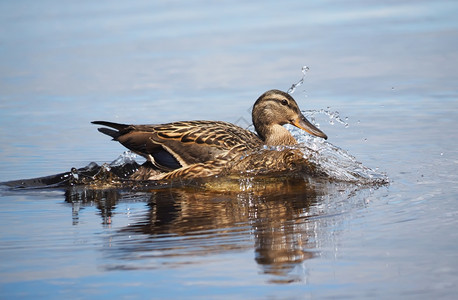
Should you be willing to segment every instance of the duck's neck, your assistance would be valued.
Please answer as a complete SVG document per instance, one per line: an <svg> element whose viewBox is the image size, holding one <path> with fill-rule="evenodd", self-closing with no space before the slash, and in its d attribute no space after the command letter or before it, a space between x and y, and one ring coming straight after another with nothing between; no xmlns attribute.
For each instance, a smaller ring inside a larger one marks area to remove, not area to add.
<svg viewBox="0 0 458 300"><path fill-rule="evenodd" d="M267 126L258 131L259 135L266 145L272 146L289 145L294 145L298 143L288 130L282 126L278 124L273 124L275 125Z"/></svg>

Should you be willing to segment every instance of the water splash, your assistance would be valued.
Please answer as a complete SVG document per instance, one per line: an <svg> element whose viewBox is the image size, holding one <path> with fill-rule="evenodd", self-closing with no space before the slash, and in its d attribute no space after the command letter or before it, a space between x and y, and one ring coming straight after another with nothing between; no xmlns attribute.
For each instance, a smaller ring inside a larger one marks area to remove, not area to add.
<svg viewBox="0 0 458 300"><path fill-rule="evenodd" d="M316 121L315 115L318 114L322 114L326 115L329 119L329 121L328 121L330 125L334 125L337 123L342 125L346 128L350 127L349 126L348 119L350 118L346 117L342 119L340 116L340 113L337 111L331 111L329 107L326 108L328 109L312 110L306 110L301 112L314 124L319 126L319 125Z"/></svg>
<svg viewBox="0 0 458 300"><path fill-rule="evenodd" d="M327 115L329 118L329 124L334 125L336 121L338 123L344 125L346 129L347 128L349 127L348 121L348 117L345 117L344 120L340 117L340 115L338 111L331 111L329 106L327 109L315 110L310 110L302 111L307 117L311 119L311 121L317 125L315 119L315 114L319 113ZM293 94L299 86L300 86L304 84L306 73L311 69L307 66L303 66L301 70L302 74L302 75L301 79L297 82L292 84L290 88L287 91L288 94Z"/></svg>
<svg viewBox="0 0 458 300"><path fill-rule="evenodd" d="M365 166L354 157L346 151L320 138L304 134L303 131L295 127L288 125L284 125L289 129L300 145L300 149L304 153L304 157L316 165L320 170L326 174L332 179L340 181L351 182L358 184L385 184L389 183L389 178L384 174Z"/></svg>
<svg viewBox="0 0 458 300"><path fill-rule="evenodd" d="M124 151L121 155L109 164L110 167L115 167L133 163L136 162L136 158L139 156L129 151Z"/></svg>
<svg viewBox="0 0 458 300"><path fill-rule="evenodd" d="M287 93L289 94L293 94L295 91L297 87L301 86L304 82L305 77L307 72L309 71L309 67L307 66L303 66L301 71L302 73L303 74L301 79L296 83L292 84L292 86L288 89Z"/></svg>

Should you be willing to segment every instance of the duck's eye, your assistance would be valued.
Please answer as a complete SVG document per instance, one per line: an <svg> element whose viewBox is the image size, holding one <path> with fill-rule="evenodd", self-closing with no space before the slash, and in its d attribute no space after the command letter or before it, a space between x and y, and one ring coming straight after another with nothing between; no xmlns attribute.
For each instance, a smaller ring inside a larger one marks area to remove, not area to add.
<svg viewBox="0 0 458 300"><path fill-rule="evenodd" d="M281 104L286 106L287 104L288 106L288 101L286 99L282 99L284 100L281 100Z"/></svg>

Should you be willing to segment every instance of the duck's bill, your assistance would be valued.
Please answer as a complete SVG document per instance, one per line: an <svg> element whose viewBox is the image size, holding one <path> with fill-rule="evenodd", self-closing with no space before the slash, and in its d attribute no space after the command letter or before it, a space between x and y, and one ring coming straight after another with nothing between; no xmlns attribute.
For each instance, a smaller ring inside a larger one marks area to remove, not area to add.
<svg viewBox="0 0 458 300"><path fill-rule="evenodd" d="M297 127L311 134L322 138L327 139L327 135L324 133L314 125L311 123L302 115L293 121L292 124Z"/></svg>

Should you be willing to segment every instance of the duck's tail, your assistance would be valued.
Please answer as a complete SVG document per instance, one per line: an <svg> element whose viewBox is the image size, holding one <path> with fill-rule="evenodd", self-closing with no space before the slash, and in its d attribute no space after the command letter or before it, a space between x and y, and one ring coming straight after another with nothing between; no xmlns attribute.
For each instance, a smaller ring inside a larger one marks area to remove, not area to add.
<svg viewBox="0 0 458 300"><path fill-rule="evenodd" d="M131 125L117 123L105 121L92 121L91 123L93 124L105 126L110 127L115 129L105 128L98 128L98 131L102 133L112 137L115 140L121 135L123 130L130 126Z"/></svg>

